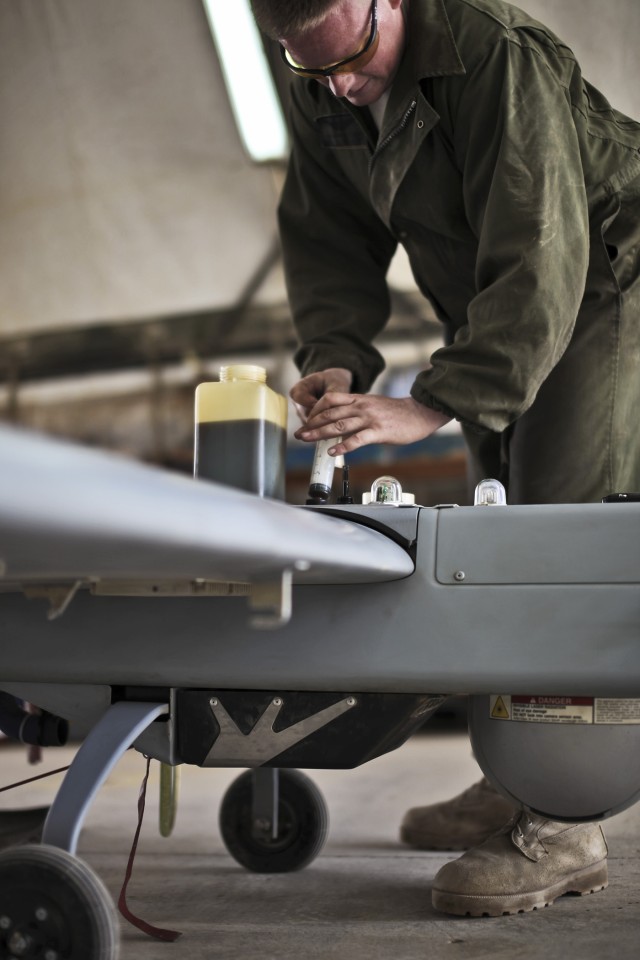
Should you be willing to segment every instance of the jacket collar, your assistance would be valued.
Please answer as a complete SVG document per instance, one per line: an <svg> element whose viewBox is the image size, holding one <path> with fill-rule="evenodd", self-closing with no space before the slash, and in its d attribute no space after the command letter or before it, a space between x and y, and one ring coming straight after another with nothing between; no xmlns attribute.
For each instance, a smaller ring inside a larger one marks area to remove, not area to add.
<svg viewBox="0 0 640 960"><path fill-rule="evenodd" d="M385 113L385 121L380 136L381 140L402 118L411 102L416 97L421 79L451 75L464 75L466 71L459 54L445 7L445 0L404 0L407 23L407 44L391 88L389 100ZM367 108L355 107L343 99L340 104L357 119L374 146L376 138ZM314 86L316 81L307 81Z"/></svg>
<svg viewBox="0 0 640 960"><path fill-rule="evenodd" d="M455 43L444 0L410 0L408 12L407 44L396 80L402 74L416 82L423 78L452 75L461 75L466 72Z"/></svg>
<svg viewBox="0 0 640 960"><path fill-rule="evenodd" d="M374 207L384 223L391 227L393 205L400 185L426 137L440 119L424 94L421 83L425 78L464 74L465 70L457 50L443 0L411 0L408 13L407 45L392 87L377 145L372 156L370 167L370 194Z"/></svg>
<svg viewBox="0 0 640 960"><path fill-rule="evenodd" d="M420 81L426 78L465 74L465 69L457 49L443 0L410 0L407 22L407 44L391 89L390 97L385 113L385 120L381 134L381 140L399 122L419 90Z"/></svg>

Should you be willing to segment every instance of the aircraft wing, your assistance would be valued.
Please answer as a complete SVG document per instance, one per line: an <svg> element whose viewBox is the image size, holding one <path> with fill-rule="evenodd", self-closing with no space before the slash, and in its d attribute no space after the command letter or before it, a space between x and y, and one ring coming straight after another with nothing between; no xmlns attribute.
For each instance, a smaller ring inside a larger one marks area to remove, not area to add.
<svg viewBox="0 0 640 960"><path fill-rule="evenodd" d="M124 582L163 580L258 582L278 578L288 569L296 582L324 583L375 582L403 578L414 572L414 563L404 548L383 534L354 523L201 480L196 480L129 460L3 425L0 429L0 585L110 580Z"/></svg>

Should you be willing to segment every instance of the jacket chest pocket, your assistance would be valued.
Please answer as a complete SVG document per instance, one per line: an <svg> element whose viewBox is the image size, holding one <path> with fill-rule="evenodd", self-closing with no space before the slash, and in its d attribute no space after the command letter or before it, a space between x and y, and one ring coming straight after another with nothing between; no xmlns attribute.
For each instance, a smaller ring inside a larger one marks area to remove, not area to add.
<svg viewBox="0 0 640 960"><path fill-rule="evenodd" d="M369 194L369 161L371 154L371 148L365 131L353 117L348 114L340 115L333 114L314 118L322 149L329 153L344 175L357 191L361 195L368 200Z"/></svg>

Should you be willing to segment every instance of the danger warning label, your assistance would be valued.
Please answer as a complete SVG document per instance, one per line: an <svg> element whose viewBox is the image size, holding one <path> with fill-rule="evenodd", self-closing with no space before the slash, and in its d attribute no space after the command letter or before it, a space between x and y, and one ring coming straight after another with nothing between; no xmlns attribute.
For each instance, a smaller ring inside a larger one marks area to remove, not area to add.
<svg viewBox="0 0 640 960"><path fill-rule="evenodd" d="M508 708L506 701L510 702L511 697L505 696L491 696L491 707L490 714L493 719L510 719L510 705Z"/></svg>
<svg viewBox="0 0 640 960"><path fill-rule="evenodd" d="M598 698L594 700L594 724L640 724L640 700L636 699Z"/></svg>
<svg viewBox="0 0 640 960"><path fill-rule="evenodd" d="M490 695L490 716L494 719L526 722L588 724L640 724L640 699L574 697L569 696L511 695Z"/></svg>

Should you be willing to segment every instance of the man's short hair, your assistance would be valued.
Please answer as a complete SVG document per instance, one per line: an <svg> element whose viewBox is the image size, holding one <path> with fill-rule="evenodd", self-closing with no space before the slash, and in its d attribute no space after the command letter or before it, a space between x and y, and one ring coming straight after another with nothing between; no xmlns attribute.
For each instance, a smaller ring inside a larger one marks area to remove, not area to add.
<svg viewBox="0 0 640 960"><path fill-rule="evenodd" d="M340 0L251 0L254 17L260 29L268 36L276 40L286 37L293 37L321 23Z"/></svg>

